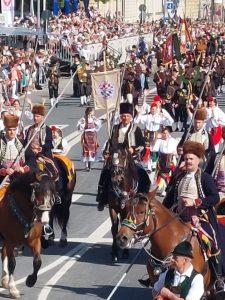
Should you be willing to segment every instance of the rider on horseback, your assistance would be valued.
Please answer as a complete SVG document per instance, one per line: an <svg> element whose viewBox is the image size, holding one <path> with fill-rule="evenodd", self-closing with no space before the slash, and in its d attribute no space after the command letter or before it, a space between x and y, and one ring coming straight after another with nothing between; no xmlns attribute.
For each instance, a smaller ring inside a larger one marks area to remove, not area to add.
<svg viewBox="0 0 225 300"><path fill-rule="evenodd" d="M34 124L29 127L26 133L25 142L25 146L32 138L32 140L27 150L26 155L26 161L30 168L35 170L36 168L40 169L40 165L43 164L47 166L46 170L47 169L51 176L55 178L56 187L58 192L62 189L62 184L61 179L59 175L59 170L55 164L56 164L52 156L53 142L52 131L50 127L43 123L39 131L36 131L39 126L43 122L45 114L45 108L43 104L38 104L33 106L32 110L34 122ZM57 198L55 201L56 203L61 201L59 196L57 193Z"/></svg>
<svg viewBox="0 0 225 300"><path fill-rule="evenodd" d="M0 135L0 183L6 177L4 176L10 175L10 179L20 173L25 173L29 171L29 167L25 163L25 159L22 155L19 162L15 163L15 161L18 156L23 148L23 142L17 138L17 129L19 121L19 117L9 114L4 116L4 121L5 131L2 131Z"/></svg>
<svg viewBox="0 0 225 300"><path fill-rule="evenodd" d="M106 161L109 158L110 152L113 146L118 145L122 145L127 148L134 158L144 150L145 142L140 128L133 123L133 105L129 103L120 103L120 123L113 127L111 139L109 139L103 152L103 155ZM110 178L109 177L107 163L103 169L100 178L98 186L98 194L96 200L98 203L98 210L101 211L105 208L103 207L108 203L107 194L107 189ZM141 166L137 165L139 178L141 178L138 184L138 192L148 192L150 187L150 181L148 176L144 169Z"/></svg>
<svg viewBox="0 0 225 300"><path fill-rule="evenodd" d="M204 156L205 150L203 145L197 142L191 141L186 141L183 146L184 159L185 163L184 169L177 172L172 179L168 187L166 197L163 203L166 207L174 209L176 205L180 218L185 222L191 222L198 233L198 237L207 237L211 249L207 249L207 253L217 279L221 279L222 273L221 256L218 244L220 241L217 219L215 214L214 207L219 202L219 193L211 175L205 173L200 170L199 165ZM222 281L216 280L222 289L224 285Z"/></svg>

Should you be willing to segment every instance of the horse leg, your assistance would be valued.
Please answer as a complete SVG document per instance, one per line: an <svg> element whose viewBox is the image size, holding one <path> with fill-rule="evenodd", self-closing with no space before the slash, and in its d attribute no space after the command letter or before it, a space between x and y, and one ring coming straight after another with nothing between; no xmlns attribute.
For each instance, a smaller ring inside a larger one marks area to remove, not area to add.
<svg viewBox="0 0 225 300"><path fill-rule="evenodd" d="M62 248L67 246L67 226L70 214L70 206L71 202L69 203L67 203L65 208L64 211L64 218L62 227L61 231L61 235L59 245L59 247L63 247Z"/></svg>
<svg viewBox="0 0 225 300"><path fill-rule="evenodd" d="M29 287L33 287L37 280L37 274L40 268L42 263L40 254L41 250L41 242L39 238L38 238L34 240L28 245L32 248L33 252L33 273L27 277L26 281L26 285Z"/></svg>
<svg viewBox="0 0 225 300"><path fill-rule="evenodd" d="M115 264L118 260L118 247L116 242L116 238L118 231L119 220L116 212L112 209L110 209L110 216L112 224L111 228L112 238L113 236L112 251L112 259Z"/></svg>
<svg viewBox="0 0 225 300"><path fill-rule="evenodd" d="M129 250L130 249L127 248L123 249L122 254L122 259L128 259L129 257ZM124 212L121 213L121 218L122 220L126 218L126 214L125 216Z"/></svg>
<svg viewBox="0 0 225 300"><path fill-rule="evenodd" d="M11 297L15 299L20 298L20 293L16 286L13 275L16 266L16 262L14 254L14 247L6 245L6 255L8 258L8 265L9 279L8 286L9 292Z"/></svg>
<svg viewBox="0 0 225 300"><path fill-rule="evenodd" d="M9 278L8 263L8 257L6 253L6 248L7 247L3 246L2 251L2 274L1 281L2 287L8 289L9 282Z"/></svg>

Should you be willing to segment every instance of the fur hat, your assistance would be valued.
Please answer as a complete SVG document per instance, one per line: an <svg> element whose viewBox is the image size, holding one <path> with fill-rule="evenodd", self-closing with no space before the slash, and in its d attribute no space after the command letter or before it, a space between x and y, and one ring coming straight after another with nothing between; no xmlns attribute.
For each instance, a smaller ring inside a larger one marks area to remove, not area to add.
<svg viewBox="0 0 225 300"><path fill-rule="evenodd" d="M32 109L32 113L35 114L45 116L45 109L44 105L40 104L35 104L37 105L34 105Z"/></svg>
<svg viewBox="0 0 225 300"><path fill-rule="evenodd" d="M16 128L18 125L19 121L19 117L14 115L8 114L4 116L4 126L10 128Z"/></svg>
<svg viewBox="0 0 225 300"><path fill-rule="evenodd" d="M205 121L207 118L207 110L204 108L199 108L201 109L197 109L195 116L195 120L200 120Z"/></svg>
<svg viewBox="0 0 225 300"><path fill-rule="evenodd" d="M203 158L205 154L205 150L204 146L200 143L193 141L186 141L183 146L183 152L184 156L186 154L193 154L200 158Z"/></svg>
<svg viewBox="0 0 225 300"><path fill-rule="evenodd" d="M120 106L120 114L131 114L129 115L133 116L133 105L129 103L121 103Z"/></svg>
<svg viewBox="0 0 225 300"><path fill-rule="evenodd" d="M188 257L192 259L193 257L193 251L192 246L188 241L184 241L182 242L175 247L172 253L174 255L186 257Z"/></svg>

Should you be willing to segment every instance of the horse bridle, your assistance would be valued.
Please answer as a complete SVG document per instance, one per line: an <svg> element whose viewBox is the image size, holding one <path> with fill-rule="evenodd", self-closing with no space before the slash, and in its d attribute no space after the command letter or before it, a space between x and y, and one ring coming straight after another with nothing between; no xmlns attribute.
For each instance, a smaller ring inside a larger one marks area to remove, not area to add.
<svg viewBox="0 0 225 300"><path fill-rule="evenodd" d="M34 212L38 210L39 211L50 211L55 202L55 194L54 196L53 192L51 196L49 192L46 197L45 195L44 198L44 203L40 204L37 203L36 198L36 192L40 184L38 181L35 181L35 182L31 184L32 189L31 198L31 202L33 203L34 207ZM45 176L48 176L48 174L45 173L37 175L41 178Z"/></svg>
<svg viewBox="0 0 225 300"><path fill-rule="evenodd" d="M125 176L125 171L127 167L127 160L126 158L123 162L123 164L120 164L118 156L118 153L114 153L113 156L111 164L112 172L114 172L115 176L119 177L119 180L111 180L112 186L111 190L117 199L121 201L121 208L125 208L125 204L129 199L130 194L126 191L124 191L120 188L120 184ZM133 182L133 185L132 192L136 192L138 184L138 183Z"/></svg>
<svg viewBox="0 0 225 300"><path fill-rule="evenodd" d="M149 201L147 195L141 194L143 193L137 193L134 198L130 199L132 203L132 213L129 218L130 219L125 219L122 221L122 225L127 227L135 232L135 234L145 231L143 229L149 225L149 219L151 215L153 219L154 228L153 231L157 230L156 229L156 220L154 211L150 208L149 207ZM135 207L137 205L141 198L146 200L145 205L145 213L144 220L141 222L137 224L136 221Z"/></svg>

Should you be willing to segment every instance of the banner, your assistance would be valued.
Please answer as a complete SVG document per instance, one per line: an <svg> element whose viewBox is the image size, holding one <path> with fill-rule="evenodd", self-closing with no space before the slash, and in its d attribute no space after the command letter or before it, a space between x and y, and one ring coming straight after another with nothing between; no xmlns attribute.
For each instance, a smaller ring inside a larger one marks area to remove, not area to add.
<svg viewBox="0 0 225 300"><path fill-rule="evenodd" d="M14 19L15 3L15 1L13 0L1 0L1 9L4 14L5 20L5 25L11 26L12 24L13 26Z"/></svg>
<svg viewBox="0 0 225 300"><path fill-rule="evenodd" d="M65 14L69 14L70 12L70 0L65 0L64 5L64 12Z"/></svg>
<svg viewBox="0 0 225 300"><path fill-rule="evenodd" d="M165 46L164 44L163 55L163 63L165 64L171 62L173 59L173 39L171 34L167 39L166 42Z"/></svg>
<svg viewBox="0 0 225 300"><path fill-rule="evenodd" d="M78 0L73 0L73 8L74 12L77 12L78 8Z"/></svg>
<svg viewBox="0 0 225 300"><path fill-rule="evenodd" d="M115 70L111 71L94 73L91 74L92 85L93 95L93 99L95 103L95 107L104 109L108 108L109 110L115 108L118 97L119 92L120 80L120 70Z"/></svg>
<svg viewBox="0 0 225 300"><path fill-rule="evenodd" d="M59 11L59 5L58 0L53 0L53 5L52 12L53 10L53 15L57 16Z"/></svg>
<svg viewBox="0 0 225 300"><path fill-rule="evenodd" d="M185 23L183 19L181 19L181 26L180 30L181 28L180 35L181 39L180 48L181 53L186 53L187 49L186 46L187 42L186 37L186 28Z"/></svg>
<svg viewBox="0 0 225 300"><path fill-rule="evenodd" d="M177 34L173 34L172 38L173 40L173 50L175 58L179 61L181 60L180 44L180 41Z"/></svg>

